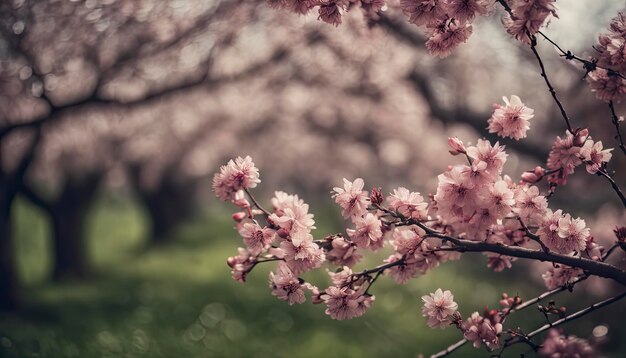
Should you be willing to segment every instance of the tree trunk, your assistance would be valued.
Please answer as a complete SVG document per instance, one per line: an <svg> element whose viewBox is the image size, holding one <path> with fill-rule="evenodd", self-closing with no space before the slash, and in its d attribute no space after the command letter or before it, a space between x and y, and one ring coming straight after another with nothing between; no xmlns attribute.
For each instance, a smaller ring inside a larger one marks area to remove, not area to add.
<svg viewBox="0 0 626 358"><path fill-rule="evenodd" d="M138 166L129 166L129 175L134 189L140 202L144 206L149 222L149 228L147 244L152 245L164 244L172 241L174 231L186 220L193 216L196 202L195 198L197 183L195 180L180 181L170 172L164 174L156 187L147 187L143 182L141 176L141 168Z"/></svg>
<svg viewBox="0 0 626 358"><path fill-rule="evenodd" d="M15 193L11 188L5 187L0 193L0 311L8 311L16 309L19 304L19 291L16 267L15 252L14 252L11 222L11 207L15 197Z"/></svg>
<svg viewBox="0 0 626 358"><path fill-rule="evenodd" d="M194 215L195 195L195 183L175 183L165 179L156 190L139 193L148 214L150 222L149 244L160 244L172 241L175 230L185 221Z"/></svg>
<svg viewBox="0 0 626 358"><path fill-rule="evenodd" d="M53 239L54 261L53 280L76 279L88 277L90 273L89 261L87 254L87 243L85 239L85 223L88 212L94 201L101 176L94 174L77 179L73 178L68 179L63 190L53 206L51 212L53 231Z"/></svg>

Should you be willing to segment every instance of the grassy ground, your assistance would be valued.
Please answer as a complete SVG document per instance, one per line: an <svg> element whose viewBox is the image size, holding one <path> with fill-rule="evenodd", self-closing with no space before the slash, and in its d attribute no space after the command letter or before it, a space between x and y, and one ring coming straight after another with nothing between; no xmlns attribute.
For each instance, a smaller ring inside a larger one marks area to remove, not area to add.
<svg viewBox="0 0 626 358"><path fill-rule="evenodd" d="M18 252L22 277L27 286L25 292L27 304L23 312L0 318L0 357L132 357L136 356L165 357L207 356L218 357L412 357L420 353L429 354L457 340L458 332L451 328L442 331L429 329L420 315L420 296L440 287L452 289L461 302L461 312L466 315L488 303L495 303L499 292L511 290L510 276L494 275L483 267L484 261L474 265L454 263L445 265L428 275L415 280L404 286L399 286L384 278L378 281L373 292L377 297L374 306L364 317L346 322L333 321L323 314L323 307L309 305L289 306L271 296L267 287L267 268L256 270L244 286L232 280L224 259L234 253L239 242L233 232L228 212L217 209L208 210L202 219L181 229L174 244L143 252L144 220L141 212L127 201L106 199L93 211L89 226L90 255L97 273L95 279L81 283L49 284L46 279L50 263L47 253L47 224L34 209L23 203L17 206ZM318 216L319 232L333 232L332 220ZM486 352L465 347L458 356L486 356ZM530 284L516 284L514 288L537 293ZM489 274L489 281L479 278Z"/></svg>

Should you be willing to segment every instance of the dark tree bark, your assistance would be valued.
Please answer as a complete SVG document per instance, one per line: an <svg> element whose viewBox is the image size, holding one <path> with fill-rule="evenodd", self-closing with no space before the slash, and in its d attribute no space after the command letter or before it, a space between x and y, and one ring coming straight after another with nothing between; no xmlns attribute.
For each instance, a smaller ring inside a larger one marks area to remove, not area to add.
<svg viewBox="0 0 626 358"><path fill-rule="evenodd" d="M197 181L192 179L187 179L183 180L179 179L170 171L162 177L160 181L155 187L149 188L142 184L140 176L141 169L137 167L133 167L129 169L133 187L139 200L144 207L149 220L148 245L157 245L171 242L174 238L173 234L178 227L193 216L195 212Z"/></svg>
<svg viewBox="0 0 626 358"><path fill-rule="evenodd" d="M50 199L39 194L31 187L27 183L23 183L19 192L32 203L46 212L49 216L52 227L53 269L52 276L54 280L75 279L88 277L90 273L89 263L85 237L85 225L89 210L95 200L98 188L103 175L102 171L95 171L79 176L71 176L67 178L61 191L55 198Z"/></svg>
<svg viewBox="0 0 626 358"><path fill-rule="evenodd" d="M34 159L41 137L41 131L36 128L32 141L27 149L20 159L14 170L2 171L4 157L0 151L0 310L13 310L19 307L20 303L20 290L14 248L14 241L12 227L12 208L13 204L24 178L30 164Z"/></svg>
<svg viewBox="0 0 626 358"><path fill-rule="evenodd" d="M15 193L13 189L8 186L3 185L3 189L0 193L0 311L8 311L16 309L19 304L19 288L17 276L11 221L11 207L15 197ZM2 184L5 184L3 180Z"/></svg>
<svg viewBox="0 0 626 358"><path fill-rule="evenodd" d="M61 193L51 206L50 214L53 228L53 242L54 258L53 279L57 280L86 278L90 274L90 270L85 237L85 226L87 215L95 199L101 178L103 173L98 172L76 178L68 178Z"/></svg>

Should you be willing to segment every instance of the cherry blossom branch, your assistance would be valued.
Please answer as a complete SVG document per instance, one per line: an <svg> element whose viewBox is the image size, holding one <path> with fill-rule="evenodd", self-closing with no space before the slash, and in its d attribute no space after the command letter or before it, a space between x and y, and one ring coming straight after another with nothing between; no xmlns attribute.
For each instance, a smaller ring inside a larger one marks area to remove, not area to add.
<svg viewBox="0 0 626 358"><path fill-rule="evenodd" d="M615 140L616 138L619 142L619 146L624 155L626 155L626 146L620 130L620 123L614 107L614 102L611 100L608 105L611 111L611 120L615 128L616 133Z"/></svg>
<svg viewBox="0 0 626 358"><path fill-rule="evenodd" d="M595 62L583 59L576 55L571 51L562 49L556 42L551 39L541 31L536 32L550 43L560 52L560 56L565 58L567 60L574 60L580 62L583 66L586 71L590 72L596 69L602 69L607 71L610 75L614 75L626 79L626 76L617 71L597 65Z"/></svg>
<svg viewBox="0 0 626 358"><path fill-rule="evenodd" d="M467 240L445 235L437 231L414 219L404 219L419 227L426 232L426 236L438 238L444 241L448 241L454 244L459 248L467 252L491 252L509 256L563 264L572 267L580 268L591 274L602 277L611 279L618 282L623 285L626 285L626 272L612 265L606 263L585 258L565 255L552 252L547 252L514 246ZM386 212L394 213L388 210Z"/></svg>
<svg viewBox="0 0 626 358"><path fill-rule="evenodd" d="M518 215L517 219L520 224L525 232L525 236L536 242L540 245L542 249L545 253L549 253L549 249L538 236L532 233L520 217Z"/></svg>
<svg viewBox="0 0 626 358"><path fill-rule="evenodd" d="M256 208L262 211L266 217L269 217L271 215L270 212L263 208L261 205L252 194L248 188L244 188L244 190L251 200Z"/></svg>
<svg viewBox="0 0 626 358"><path fill-rule="evenodd" d="M620 247L620 245L616 243L617 244L613 244L606 252L603 256L602 259L602 261L606 261L606 260L613 252L616 248Z"/></svg>
<svg viewBox="0 0 626 358"><path fill-rule="evenodd" d="M554 322L550 324L546 324L524 336L523 340L519 337L518 337L508 341L504 344L503 348L519 343L523 342L525 340L529 340L535 336L551 328L556 327L563 324L568 322L582 317L594 311L618 301L626 297L626 292L625 292L600 302L595 303L590 306L586 308L569 315Z"/></svg>
<svg viewBox="0 0 626 358"><path fill-rule="evenodd" d="M626 208L626 198L625 196L615 181L605 170L600 168L597 172L597 175L605 177L609 182L611 186L616 193L619 197L624 207Z"/></svg>
<svg viewBox="0 0 626 358"><path fill-rule="evenodd" d="M426 237L433 237L438 238L444 241L448 241L456 245L457 251L468 252L491 252L509 256L563 264L568 266L580 268L594 275L615 280L623 285L626 285L626 273L615 266L599 261L595 261L587 258L564 255L548 251L528 249L521 247L475 241L457 238L443 234L427 226L423 223L417 220L411 218L409 219L398 213L394 212L379 205L374 206L388 214L398 218L402 221L417 226L426 232Z"/></svg>
<svg viewBox="0 0 626 358"><path fill-rule="evenodd" d="M367 269L361 272L356 274L357 275L361 276L368 275L373 273L377 273L385 271L387 269L404 264L406 259L402 258L400 259L386 264L380 265L371 269Z"/></svg>
<svg viewBox="0 0 626 358"><path fill-rule="evenodd" d="M468 340L466 339L462 339L457 342L449 346L445 349L430 356L430 358L439 358L444 357L450 354L460 348L468 342Z"/></svg>
<svg viewBox="0 0 626 358"><path fill-rule="evenodd" d="M541 250L534 250L521 247L507 246L507 245L473 241L461 239L433 232L427 234L432 237L437 237L443 240L449 241L469 252L490 252L497 253L508 256L558 263L573 267L580 268L594 275L606 278L612 279L626 286L626 273L615 266L602 262L584 258L559 254L551 252L547 253Z"/></svg>
<svg viewBox="0 0 626 358"><path fill-rule="evenodd" d="M568 285L557 288L543 293L529 300L523 302L515 307L511 309L510 313L513 313L521 311L549 297L570 289L575 285L589 278L589 275L582 275L574 280ZM439 358L444 357L458 349L469 341L466 339L462 339L451 345L445 349L434 354L429 357L433 358Z"/></svg>
<svg viewBox="0 0 626 358"><path fill-rule="evenodd" d="M564 108L557 95L555 90L550 81L545 70L544 64L536 48L537 44L536 36L529 34L531 42L530 46L531 50L535 56L540 67L541 72L541 76L544 80L552 97L559 108L560 112L566 123L568 131L573 134L574 134L569 118Z"/></svg>

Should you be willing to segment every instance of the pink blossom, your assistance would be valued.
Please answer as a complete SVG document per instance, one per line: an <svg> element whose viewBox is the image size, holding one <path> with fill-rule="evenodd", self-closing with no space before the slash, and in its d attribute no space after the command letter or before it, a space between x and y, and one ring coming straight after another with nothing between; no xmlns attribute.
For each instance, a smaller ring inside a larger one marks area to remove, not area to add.
<svg viewBox="0 0 626 358"><path fill-rule="evenodd" d="M530 44L529 34L533 35L537 33L549 15L557 17L556 13L555 0L516 0L511 3L511 7L513 16L507 14L503 20L504 26L509 34L513 36L518 40L528 44Z"/></svg>
<svg viewBox="0 0 626 358"><path fill-rule="evenodd" d="M458 308L457 304L454 300L453 294L449 290L443 291L439 287L435 292L421 297L424 304L422 311L423 316L428 318L428 325L432 328L438 327L443 328L449 326L451 322L450 317L455 314Z"/></svg>
<svg viewBox="0 0 626 358"><path fill-rule="evenodd" d="M474 312L467 320L462 323L461 327L464 333L464 337L468 340L472 342L474 347L479 348L483 343L490 349L496 349L499 345L499 335L502 331L502 325L498 323L493 324L488 318L484 318L477 313L479 312Z"/></svg>
<svg viewBox="0 0 626 358"><path fill-rule="evenodd" d="M252 254L257 255L261 253L274 239L275 235L275 231L267 227L262 228L257 224L253 222L247 222L240 225L239 229L239 233L242 237L248 249Z"/></svg>
<svg viewBox="0 0 626 358"><path fill-rule="evenodd" d="M497 141L493 147L490 142L486 140L478 139L476 146L467 147L467 153L473 160L485 162L487 165L485 170L493 176L496 176L500 174L508 155L504 152L505 147L500 145Z"/></svg>
<svg viewBox="0 0 626 358"><path fill-rule="evenodd" d="M479 187L483 187L491 182L493 179L492 175L486 171L487 163L480 161L473 161L471 165L458 165L461 169L461 174L470 184L469 186L472 188Z"/></svg>
<svg viewBox="0 0 626 358"><path fill-rule="evenodd" d="M591 358L598 357L596 353L586 340L578 338L572 335L566 337L560 333L558 329L551 329L548 333L538 353L541 357L552 358L564 358L568 357L585 358Z"/></svg>
<svg viewBox="0 0 626 358"><path fill-rule="evenodd" d="M297 196L299 195L292 195L282 191L276 191L274 196L271 200L272 205L275 213L279 216L283 216L285 208L289 208L293 209L294 207L301 206L305 205L304 201Z"/></svg>
<svg viewBox="0 0 626 358"><path fill-rule="evenodd" d="M401 0L400 4L401 8L405 15L409 17L409 22L419 26L429 24L437 21L445 17L446 13L446 0Z"/></svg>
<svg viewBox="0 0 626 358"><path fill-rule="evenodd" d="M512 262L516 260L516 258L508 256L498 254L494 253L488 253L484 254L488 257L488 262L487 266L492 269L496 272L501 272L512 267Z"/></svg>
<svg viewBox="0 0 626 358"><path fill-rule="evenodd" d="M574 280L583 274L582 269L565 266L558 266L556 267L552 267L546 272L542 276L547 289L551 290L571 284Z"/></svg>
<svg viewBox="0 0 626 358"><path fill-rule="evenodd" d="M470 235L472 240L480 241L484 239L484 231L497 222L497 218L492 211L488 208L477 208L474 212L474 214L469 218L468 225L466 229L468 235Z"/></svg>
<svg viewBox="0 0 626 358"><path fill-rule="evenodd" d="M283 230L288 236L301 237L297 235L299 232L308 233L315 228L314 224L313 215L308 212L309 208L308 204L303 203L301 200L294 200L290 206L286 206L281 210L282 214L281 215L274 213L269 216L269 221Z"/></svg>
<svg viewBox="0 0 626 358"><path fill-rule="evenodd" d="M534 170L525 172L521 175L522 179L523 182L527 184L534 184L536 183L543 178L546 174L545 169L540 166L536 166Z"/></svg>
<svg viewBox="0 0 626 358"><path fill-rule="evenodd" d="M501 219L507 216L511 211L512 206L515 204L514 193L508 186L504 180L499 180L488 187L488 192L483 197L482 202L482 206L490 211L494 217Z"/></svg>
<svg viewBox="0 0 626 358"><path fill-rule="evenodd" d="M472 212L476 201L475 194L472 190L475 185L465 171L466 166L457 165L453 167L449 170L438 176L438 184L437 191L434 197L439 212L450 220L456 219L460 216L462 217L464 212L468 213Z"/></svg>
<svg viewBox="0 0 626 358"><path fill-rule="evenodd" d="M560 238L557 245L554 249L559 252L564 253L570 253L577 250L579 252L585 249L587 245L587 240L590 235L590 230L585 225L585 221L579 218L573 219L568 213L565 216L559 219L558 226L558 235Z"/></svg>
<svg viewBox="0 0 626 358"><path fill-rule="evenodd" d="M418 235L415 231L407 228L396 228L392 233L392 243L394 247L395 251L401 255L411 256L420 250L420 244L424 241L422 237Z"/></svg>
<svg viewBox="0 0 626 358"><path fill-rule="evenodd" d="M233 279L241 283L245 282L247 275L250 271L256 264L256 255L252 255L247 249L242 248L238 248L238 255L233 257L228 257L227 262L228 266L232 268L231 272Z"/></svg>
<svg viewBox="0 0 626 358"><path fill-rule="evenodd" d="M269 283L272 295L281 300L287 301L290 306L296 303L300 304L306 301L302 282L293 273L286 264L281 262L277 267L276 274L270 271L269 278Z"/></svg>
<svg viewBox="0 0 626 358"><path fill-rule="evenodd" d="M352 283L354 279L353 272L349 267L345 266L334 272L327 270L330 277L333 285L339 287L347 286Z"/></svg>
<svg viewBox="0 0 626 358"><path fill-rule="evenodd" d="M376 216L371 213L367 213L363 218L357 217L353 220L356 226L356 229L348 229L346 230L350 238L357 246L365 248L375 244L377 242L382 239L383 234L381 230L381 222Z"/></svg>
<svg viewBox="0 0 626 358"><path fill-rule="evenodd" d="M245 194L243 190L238 190L235 194L233 200L232 198L232 203L237 206L238 206L243 209L247 209L250 208L250 204L246 198L245 199Z"/></svg>
<svg viewBox="0 0 626 358"><path fill-rule="evenodd" d="M487 15L490 11L493 5L493 2L489 0L448 0L447 8L448 10L448 15L462 22L470 22L474 19L476 15Z"/></svg>
<svg viewBox="0 0 626 358"><path fill-rule="evenodd" d="M449 153L453 155L463 154L466 153L466 149L462 141L456 137L449 137L448 140Z"/></svg>
<svg viewBox="0 0 626 358"><path fill-rule="evenodd" d="M351 267L360 261L363 257L357 250L357 245L353 242L347 241L343 236L337 236L332 240L331 244L331 248L327 251L326 256L327 260L332 263L339 266L346 266Z"/></svg>
<svg viewBox="0 0 626 358"><path fill-rule="evenodd" d="M325 311L331 318L339 320L351 319L353 318L362 316L371 305L376 297L365 294L359 290L356 291L346 287L340 288L335 286L331 286L325 290L325 293L321 295L321 297L327 305L327 309Z"/></svg>
<svg viewBox="0 0 626 358"><path fill-rule="evenodd" d="M510 101L505 97L503 97L505 104L504 106L497 104L494 105L494 111L491 117L488 121L489 125L488 129L490 133L496 133L502 137L509 137L516 140L526 137L526 132L530 129L529 120L534 117L534 110L525 106L517 95L512 95Z"/></svg>
<svg viewBox="0 0 626 358"><path fill-rule="evenodd" d="M304 15L313 7L315 6L315 2L310 0L267 0L270 7L278 9L284 9L295 13Z"/></svg>
<svg viewBox="0 0 626 358"><path fill-rule="evenodd" d="M554 170L562 168L565 176L573 173L576 167L582 163L580 159L580 147L574 145L574 136L569 132L567 132L564 138L557 136L548 157L547 166L549 169Z"/></svg>
<svg viewBox="0 0 626 358"><path fill-rule="evenodd" d="M409 262L405 261L386 270L385 269L385 274L391 277L399 284L403 284L407 283L410 279L414 278L421 272L421 268L414 259ZM402 259L402 255L397 254L393 254L387 258L384 262L387 263L392 263Z"/></svg>
<svg viewBox="0 0 626 358"><path fill-rule="evenodd" d="M389 204L389 209L398 212L407 218L424 219L427 217L427 211L428 205L423 198L418 192L411 192L407 189L403 187L399 187L393 191L388 198Z"/></svg>
<svg viewBox="0 0 626 358"><path fill-rule="evenodd" d="M520 186L515 192L515 206L512 210L527 224L540 223L546 213L548 205L547 200L545 196L541 196L538 187L534 186Z"/></svg>
<svg viewBox="0 0 626 358"><path fill-rule="evenodd" d="M427 32L429 36L429 38L426 43L426 48L431 55L443 58L449 56L456 47L462 43L466 43L473 31L472 25L452 19L448 20L444 19L439 22L429 24Z"/></svg>
<svg viewBox="0 0 626 358"><path fill-rule="evenodd" d="M588 173L593 174L597 173L599 169L601 169L602 165L610 160L612 156L611 152L613 148L603 150L603 146L601 141L594 142L588 139L580 149L580 154L582 158L586 164L586 169Z"/></svg>
<svg viewBox="0 0 626 358"><path fill-rule="evenodd" d="M363 190L364 184L363 179L358 178L351 182L344 178L344 188L336 187L333 190L334 194L333 195L337 204L339 204L342 209L343 218L356 217L363 215L367 210L369 203L368 193Z"/></svg>
<svg viewBox="0 0 626 358"><path fill-rule="evenodd" d="M624 79L616 75L609 75L608 71L604 69L599 68L590 72L586 77L586 79L589 84L591 91L595 93L597 98L605 102L615 101L619 101L624 93L626 93L626 84Z"/></svg>
<svg viewBox="0 0 626 358"><path fill-rule="evenodd" d="M337 3L331 0L331 1L323 1L319 7L319 15L318 19L320 19L325 22L336 26L340 25L342 21L341 14L339 7Z"/></svg>
<svg viewBox="0 0 626 358"><path fill-rule="evenodd" d="M281 242L280 247L284 254L284 259L288 266L294 274L299 274L321 266L321 265L325 259L324 251L313 242L312 237L311 237L306 240L300 240L299 245L296 245L290 241L284 240L286 241Z"/></svg>
<svg viewBox="0 0 626 358"><path fill-rule="evenodd" d="M217 197L224 201L234 199L237 192L242 189L255 188L260 181L259 176L259 172L252 161L251 157L247 156L245 158L237 157L234 161L230 160L226 165L221 166L220 171L214 175L212 184L213 190Z"/></svg>
<svg viewBox="0 0 626 358"><path fill-rule="evenodd" d="M594 237L590 237L587 241L587 245L584 251L585 256L590 259L598 261L601 260L604 251L604 247L600 245L596 242L595 241Z"/></svg>
<svg viewBox="0 0 626 358"><path fill-rule="evenodd" d="M546 214L543 221L540 225L537 231L537 234L541 240L549 249L557 251L561 251L561 238L559 235L559 222L561 218L563 218L562 210L557 210L553 212L549 209L547 209Z"/></svg>

